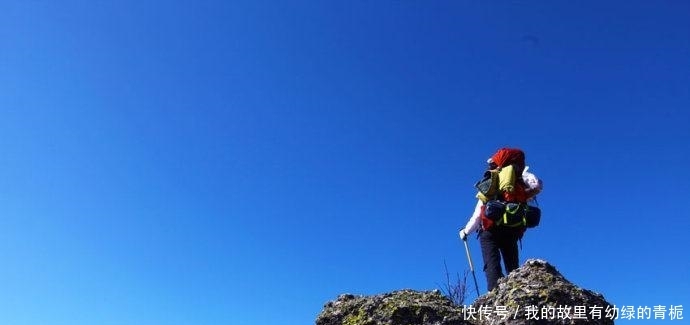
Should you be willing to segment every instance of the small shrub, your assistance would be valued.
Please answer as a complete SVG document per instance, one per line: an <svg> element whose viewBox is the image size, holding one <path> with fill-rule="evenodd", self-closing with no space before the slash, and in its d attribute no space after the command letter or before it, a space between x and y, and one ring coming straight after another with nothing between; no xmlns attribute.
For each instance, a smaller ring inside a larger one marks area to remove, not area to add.
<svg viewBox="0 0 690 325"><path fill-rule="evenodd" d="M445 283L441 287L441 292L448 298L457 306L462 306L466 299L468 294L467 285L467 278L469 274L469 270L465 270L462 278L458 272L456 275L456 280L452 281L447 265L446 261L444 260L445 279Z"/></svg>

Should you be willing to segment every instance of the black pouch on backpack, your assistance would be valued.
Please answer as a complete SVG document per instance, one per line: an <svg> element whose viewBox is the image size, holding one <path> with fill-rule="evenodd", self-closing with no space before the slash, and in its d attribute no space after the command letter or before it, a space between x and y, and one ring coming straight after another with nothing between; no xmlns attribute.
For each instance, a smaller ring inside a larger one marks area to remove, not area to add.
<svg viewBox="0 0 690 325"><path fill-rule="evenodd" d="M541 210L537 207L533 206L527 206L526 217L526 226L529 228L533 228L539 225L540 221L541 214Z"/></svg>
<svg viewBox="0 0 690 325"><path fill-rule="evenodd" d="M497 221L502 218L506 210L506 204L498 200L490 200L485 204L485 208L484 212L486 217L493 221Z"/></svg>

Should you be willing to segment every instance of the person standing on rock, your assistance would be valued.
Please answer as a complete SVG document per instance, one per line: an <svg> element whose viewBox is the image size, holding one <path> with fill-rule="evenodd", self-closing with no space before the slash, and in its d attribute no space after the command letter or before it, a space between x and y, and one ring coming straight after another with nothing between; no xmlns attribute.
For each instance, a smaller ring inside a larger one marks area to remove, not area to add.
<svg viewBox="0 0 690 325"><path fill-rule="evenodd" d="M534 174L527 172L524 152L514 148L501 148L487 161L489 165L485 174L485 179L477 183L478 192L477 196L478 200L474 212L464 228L459 231L459 237L466 242L468 234L478 231L488 288L489 292L496 287L498 279L504 276L501 267L501 256L506 274L518 268L519 264L518 249L518 242L522 237L527 227L537 226L540 215L538 208L528 206L527 202L542 190L542 182ZM531 218L537 211L536 224Z"/></svg>

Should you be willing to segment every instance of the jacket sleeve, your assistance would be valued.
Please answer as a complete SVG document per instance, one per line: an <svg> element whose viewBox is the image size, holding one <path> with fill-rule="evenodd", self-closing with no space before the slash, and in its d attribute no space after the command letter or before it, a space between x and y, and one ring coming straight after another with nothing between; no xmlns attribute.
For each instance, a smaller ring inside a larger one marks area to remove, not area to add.
<svg viewBox="0 0 690 325"><path fill-rule="evenodd" d="M478 200L474 210L473 214L470 219L466 225L464 229L466 234L470 234L478 230L481 224L481 219L480 215L481 213L481 209L484 203L480 200Z"/></svg>

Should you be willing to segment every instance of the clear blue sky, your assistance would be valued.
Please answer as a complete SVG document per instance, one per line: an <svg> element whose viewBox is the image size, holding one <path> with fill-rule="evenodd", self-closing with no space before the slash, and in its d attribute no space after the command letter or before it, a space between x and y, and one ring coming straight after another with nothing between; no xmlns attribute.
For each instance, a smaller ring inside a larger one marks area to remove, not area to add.
<svg viewBox="0 0 690 325"><path fill-rule="evenodd" d="M501 146L516 146L526 150L528 163L546 185L540 201L544 213L541 226L526 233L520 260L536 257L550 261L572 282L600 292L618 306L690 305L688 244L690 177L690 5L683 1L494 2L456 1L0 1L0 325L311 324L324 303L342 293L373 294L402 288L435 289L444 281L443 260L454 273L468 268L457 234L473 210L476 181L488 156ZM478 242L471 240L475 263L481 264ZM480 288L485 288L483 272L477 273Z"/></svg>

